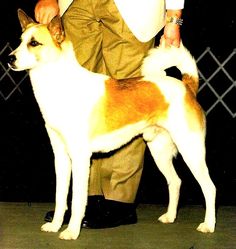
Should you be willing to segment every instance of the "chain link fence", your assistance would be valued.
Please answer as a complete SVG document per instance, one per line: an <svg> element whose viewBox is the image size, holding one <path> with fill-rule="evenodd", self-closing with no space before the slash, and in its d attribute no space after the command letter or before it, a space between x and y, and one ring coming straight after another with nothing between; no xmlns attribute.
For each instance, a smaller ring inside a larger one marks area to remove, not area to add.
<svg viewBox="0 0 236 249"><path fill-rule="evenodd" d="M224 109L232 118L236 118L236 72L235 68L236 62L236 49L229 53L227 57L221 61L217 57L211 50L208 46L197 59L198 69L199 67L200 82L200 86L198 95L201 100L200 102L207 115L213 111L217 106L221 105ZM17 92L22 95L21 86L24 81L28 80L28 76L27 72L20 72L22 73L12 71L8 68L6 64L1 62L5 60L0 60L0 96L3 100L7 101ZM0 53L1 58L6 58L8 54L13 50L8 42L1 50Z"/></svg>

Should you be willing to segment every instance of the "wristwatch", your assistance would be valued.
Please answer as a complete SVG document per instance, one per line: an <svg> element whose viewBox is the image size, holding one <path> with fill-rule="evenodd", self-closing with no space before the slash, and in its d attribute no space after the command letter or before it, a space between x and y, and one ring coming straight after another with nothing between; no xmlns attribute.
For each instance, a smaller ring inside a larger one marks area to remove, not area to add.
<svg viewBox="0 0 236 249"><path fill-rule="evenodd" d="M166 19L166 23L171 23L179 25L182 25L183 23L183 19L173 16L167 16Z"/></svg>

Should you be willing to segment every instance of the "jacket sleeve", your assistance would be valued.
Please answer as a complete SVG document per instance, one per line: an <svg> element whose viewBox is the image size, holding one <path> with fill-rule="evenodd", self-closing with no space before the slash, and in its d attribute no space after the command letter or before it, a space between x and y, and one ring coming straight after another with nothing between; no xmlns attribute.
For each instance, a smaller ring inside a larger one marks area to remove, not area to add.
<svg viewBox="0 0 236 249"><path fill-rule="evenodd" d="M182 0L165 0L166 4L166 9L171 9L176 10L185 8L184 7L184 2L186 1Z"/></svg>
<svg viewBox="0 0 236 249"><path fill-rule="evenodd" d="M58 4L60 9L60 16L64 15L63 14L67 9L72 2L74 0L58 0Z"/></svg>

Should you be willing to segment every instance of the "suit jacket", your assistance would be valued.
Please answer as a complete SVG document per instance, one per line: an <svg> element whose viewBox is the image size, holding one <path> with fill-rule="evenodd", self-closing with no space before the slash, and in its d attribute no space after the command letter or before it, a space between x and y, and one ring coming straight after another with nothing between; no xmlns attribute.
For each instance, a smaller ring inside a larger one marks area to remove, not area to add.
<svg viewBox="0 0 236 249"><path fill-rule="evenodd" d="M166 7L172 9L183 9L184 0L114 0L115 3L121 15L129 28L132 32L136 38L142 42L146 42L153 38L159 31L163 28L165 20L165 11ZM71 3L74 0L59 0L60 14L62 15Z"/></svg>

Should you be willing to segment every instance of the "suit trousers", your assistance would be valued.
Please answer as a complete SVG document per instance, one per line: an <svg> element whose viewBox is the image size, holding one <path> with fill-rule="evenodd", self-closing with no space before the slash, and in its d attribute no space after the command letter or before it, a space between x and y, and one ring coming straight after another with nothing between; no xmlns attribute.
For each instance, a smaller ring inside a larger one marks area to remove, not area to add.
<svg viewBox="0 0 236 249"><path fill-rule="evenodd" d="M113 1L114 0L74 0L63 16L63 23L66 34L72 42L78 62L84 67L94 72L106 74L118 79L140 76L140 67L143 59L147 52L154 44L154 39L144 43L138 41L129 29L123 20ZM146 145L140 136L123 147L113 152L101 155L97 154L93 156L90 173L89 188L89 195L103 195L106 199L129 203L133 203L135 200L143 168L144 153ZM83 82L78 82L78 84L83 84Z"/></svg>

